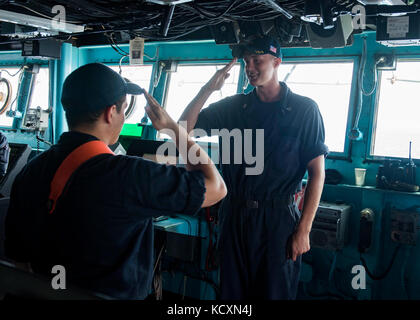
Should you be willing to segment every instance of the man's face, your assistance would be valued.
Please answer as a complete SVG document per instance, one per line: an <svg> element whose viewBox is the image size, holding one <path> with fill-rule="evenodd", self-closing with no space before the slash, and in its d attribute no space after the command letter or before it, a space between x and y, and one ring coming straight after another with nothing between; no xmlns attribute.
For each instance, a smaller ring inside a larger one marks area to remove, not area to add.
<svg viewBox="0 0 420 320"><path fill-rule="evenodd" d="M277 68L281 61L279 58L277 58L270 54L256 55L258 54L245 54L244 58L247 76L251 85L255 87L262 86L270 81L274 78L274 73L277 72Z"/></svg>
<svg viewBox="0 0 420 320"><path fill-rule="evenodd" d="M114 126L115 130L113 130L115 134L114 134L113 138L114 142L112 143L116 143L117 142L121 131L124 124L125 118L125 111L128 105L126 98L125 96L125 98L120 111L119 113L116 107L115 114L115 119Z"/></svg>

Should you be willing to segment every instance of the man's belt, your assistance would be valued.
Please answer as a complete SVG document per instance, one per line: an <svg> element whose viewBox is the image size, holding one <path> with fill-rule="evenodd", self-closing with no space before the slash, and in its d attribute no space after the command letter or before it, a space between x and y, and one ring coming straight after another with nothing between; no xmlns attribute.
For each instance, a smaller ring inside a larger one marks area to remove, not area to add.
<svg viewBox="0 0 420 320"><path fill-rule="evenodd" d="M294 201L294 196L292 195L286 195L283 197L275 197L277 198L259 200L237 197L232 196L231 201L240 206L243 207L250 209L265 208L271 208L275 209L284 208L284 206L291 205Z"/></svg>

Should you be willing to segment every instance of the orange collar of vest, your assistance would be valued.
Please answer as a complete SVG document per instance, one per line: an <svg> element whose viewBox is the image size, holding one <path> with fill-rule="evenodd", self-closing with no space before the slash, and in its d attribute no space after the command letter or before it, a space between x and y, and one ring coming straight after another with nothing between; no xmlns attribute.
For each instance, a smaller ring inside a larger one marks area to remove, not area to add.
<svg viewBox="0 0 420 320"><path fill-rule="evenodd" d="M99 140L95 140L83 144L74 150L66 157L57 170L54 176L50 186L50 193L48 203L48 207L50 215L54 211L57 202L68 182L73 173L84 163L88 160L98 155L103 154L110 154L114 155L111 149L103 142Z"/></svg>

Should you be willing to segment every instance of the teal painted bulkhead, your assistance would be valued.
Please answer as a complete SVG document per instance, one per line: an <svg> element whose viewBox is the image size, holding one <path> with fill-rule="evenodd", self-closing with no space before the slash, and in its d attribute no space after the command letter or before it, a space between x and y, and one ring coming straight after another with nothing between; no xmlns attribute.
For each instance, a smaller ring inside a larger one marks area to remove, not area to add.
<svg viewBox="0 0 420 320"><path fill-rule="evenodd" d="M420 206L420 193L414 193L380 190L375 188L376 176L380 163L369 156L374 126L377 91L373 95L363 99L362 109L359 127L363 134L363 139L359 141L350 141L347 137L344 154L331 153L326 161L326 168L339 170L343 177L342 185L325 185L322 200L333 202L340 200L353 206L349 226L349 241L345 248L337 252L314 248L304 256L305 265L302 271L302 284L299 296L305 299L420 299L420 274L416 272L420 263L420 251L419 246L402 245L398 250L394 263L387 276L380 280L374 280L367 276L367 289L356 290L352 288L352 267L362 264L358 250L360 210L370 207L374 212L372 247L363 256L371 273L378 275L383 273L389 264L397 244L390 239L391 225L390 208L406 209L415 206ZM50 103L53 109L50 128L45 135L46 140L56 142L60 135L67 130L64 112L60 102L61 87L66 76L77 67L92 62L100 62L108 64L118 64L121 57L109 46L73 47L69 44L62 44L62 59L54 61L24 59L19 52L0 52L0 66L15 66L24 63L36 63L50 66ZM356 110L357 96L357 72L361 57L363 37L367 36L367 60L364 84L367 89L372 87L374 78L372 71L375 63L374 56L378 54L393 54L397 56L416 57L420 58L420 47L385 47L376 42L374 31L355 36L353 45L344 48L324 49L300 48L283 48L283 61L343 60L348 59L354 60L354 68L347 129L351 128ZM159 71L159 61L173 60L182 63L201 63L218 62L227 63L231 58L231 51L227 45L217 45L212 41L201 41L197 42L164 42L146 43L144 63L153 65L152 80ZM21 120L15 119L12 128L1 128L11 142L30 144L34 149L38 148L34 133L19 130ZM31 75L24 75L16 107L24 113L27 104ZM168 82L170 78L164 70L157 85L152 94L160 103L164 101ZM367 168L366 186L358 187L354 185L354 171L356 167ZM184 216L190 223L192 230L200 230L202 238L207 238L205 221L192 217ZM215 298L209 288L203 296L204 287L197 280L195 286L201 286L199 290L192 290L189 294L199 298ZM241 72L237 92L242 92L244 73ZM147 138L156 138L154 129L149 128ZM177 232L188 233L186 224L180 226ZM130 138L121 137L123 144L130 143ZM181 274L174 283L174 287L179 287ZM41 151L49 146L41 143L39 147ZM217 280L217 273L211 273L212 280ZM420 171L417 175L417 184L420 185ZM124 50L128 51L128 45L120 45ZM420 159L416 159L416 164L420 167ZM128 59L124 59L123 64L128 63ZM152 82L148 90L152 90ZM202 247L206 249L206 241ZM244 66L241 61L242 71Z"/></svg>

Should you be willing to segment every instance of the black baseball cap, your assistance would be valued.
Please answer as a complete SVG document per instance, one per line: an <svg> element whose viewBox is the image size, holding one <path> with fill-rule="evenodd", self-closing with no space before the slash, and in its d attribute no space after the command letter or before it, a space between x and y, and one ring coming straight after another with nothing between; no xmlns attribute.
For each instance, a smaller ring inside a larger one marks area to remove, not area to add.
<svg viewBox="0 0 420 320"><path fill-rule="evenodd" d="M123 96L127 94L136 95L143 94L144 90L139 86L133 83L125 81L119 74L107 66L101 63L91 63L82 66L70 73L67 77L64 82L62 91L61 102L65 111L78 112L82 113L87 112L94 112L102 110L114 104Z"/></svg>
<svg viewBox="0 0 420 320"><path fill-rule="evenodd" d="M256 54L260 55L265 54L270 54L278 58L281 58L281 49L280 45L277 40L269 36L261 36L263 37L258 37L251 40L245 41L238 45L234 45L232 48L232 53L233 57L242 58L244 57L245 53Z"/></svg>

